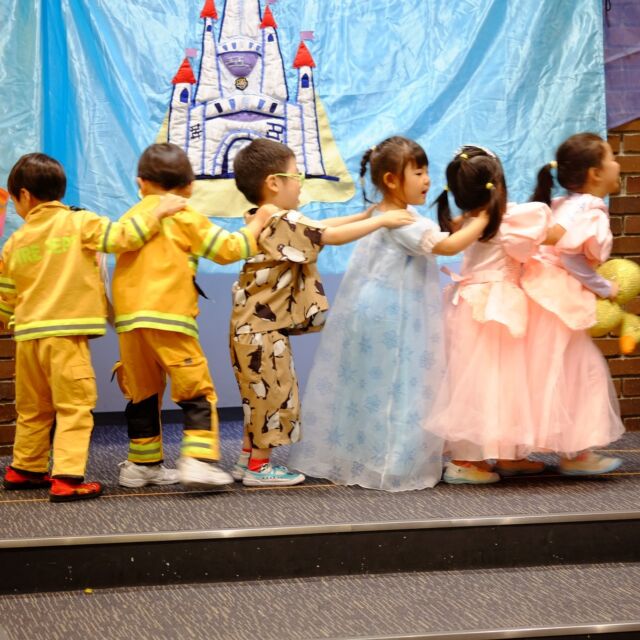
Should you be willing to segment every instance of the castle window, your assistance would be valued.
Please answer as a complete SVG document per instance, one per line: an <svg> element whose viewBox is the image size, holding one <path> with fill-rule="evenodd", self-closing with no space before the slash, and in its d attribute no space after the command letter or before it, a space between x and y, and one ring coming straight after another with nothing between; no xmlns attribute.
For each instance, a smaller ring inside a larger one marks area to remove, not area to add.
<svg viewBox="0 0 640 640"><path fill-rule="evenodd" d="M181 91L180 98L180 102L184 103L188 103L189 99L189 90L185 88Z"/></svg>
<svg viewBox="0 0 640 640"><path fill-rule="evenodd" d="M309 78L308 74L304 74L302 77L301 82L301 87L307 89L305 88L309 88L310 85Z"/></svg>
<svg viewBox="0 0 640 640"><path fill-rule="evenodd" d="M273 114L276 111L277 107L277 103L273 102L269 110L269 112Z"/></svg>
<svg viewBox="0 0 640 640"><path fill-rule="evenodd" d="M223 112L223 110L222 106L218 103L214 103L215 105L215 107L219 114Z"/></svg>
<svg viewBox="0 0 640 640"><path fill-rule="evenodd" d="M209 32L213 31L212 30L212 25L207 25L206 31Z"/></svg>
<svg viewBox="0 0 640 640"><path fill-rule="evenodd" d="M273 42L274 40L274 36L273 34L269 34L267 40L268 38L268 42Z"/></svg>

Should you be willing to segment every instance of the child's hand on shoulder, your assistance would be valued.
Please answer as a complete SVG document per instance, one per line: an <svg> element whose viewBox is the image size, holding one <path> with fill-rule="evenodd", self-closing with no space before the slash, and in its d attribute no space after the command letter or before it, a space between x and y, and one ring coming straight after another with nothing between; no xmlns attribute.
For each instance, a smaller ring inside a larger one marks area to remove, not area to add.
<svg viewBox="0 0 640 640"><path fill-rule="evenodd" d="M162 219L166 217L174 215L185 208L187 204L187 199L178 195L169 193L162 196L158 205L155 210L155 213L158 219Z"/></svg>
<svg viewBox="0 0 640 640"><path fill-rule="evenodd" d="M415 222L415 215L405 209L398 209L385 212L379 216L382 226L389 228L398 228Z"/></svg>
<svg viewBox="0 0 640 640"><path fill-rule="evenodd" d="M378 204L374 203L364 210L361 215L362 215L362 219L365 219L370 218L374 210L377 208Z"/></svg>
<svg viewBox="0 0 640 640"><path fill-rule="evenodd" d="M268 219L274 214L282 210L275 205L271 204L264 204L257 209L254 215L254 219L258 220L263 226L267 223Z"/></svg>

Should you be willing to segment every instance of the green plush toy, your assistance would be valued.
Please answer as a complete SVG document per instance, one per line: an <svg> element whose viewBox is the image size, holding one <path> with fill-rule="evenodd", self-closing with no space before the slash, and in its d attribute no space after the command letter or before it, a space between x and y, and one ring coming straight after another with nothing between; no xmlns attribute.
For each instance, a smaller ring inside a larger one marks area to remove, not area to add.
<svg viewBox="0 0 640 640"><path fill-rule="evenodd" d="M636 315L625 311L621 306L627 303L640 294L640 265L628 259L612 259L602 264L596 271L603 277L618 284L619 289L615 300L598 299L596 303L596 312L597 322L590 330L590 334L595 337L601 337L613 332L619 336L619 348L621 353L627 355L633 353L640 338L640 318Z"/></svg>

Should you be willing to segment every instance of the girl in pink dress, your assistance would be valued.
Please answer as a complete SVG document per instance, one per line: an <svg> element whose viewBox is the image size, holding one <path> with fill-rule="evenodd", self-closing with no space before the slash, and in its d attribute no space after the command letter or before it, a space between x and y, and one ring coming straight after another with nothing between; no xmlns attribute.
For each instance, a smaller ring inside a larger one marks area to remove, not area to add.
<svg viewBox="0 0 640 640"><path fill-rule="evenodd" d="M608 259L613 244L607 208L603 198L619 189L619 167L608 144L597 135L582 133L570 137L557 149L556 160L540 170L534 199L550 202L552 184L551 169L557 165L558 183L568 191L568 196L553 199L551 236L557 241L553 247L543 247L525 267L521 285L531 300L529 327L527 335L527 355L535 429L535 449L559 452L561 456L559 470L566 475L590 475L610 472L620 466L622 460L593 453L591 447L602 447L619 438L624 432L615 391L606 361L586 331L595 321L595 297L614 298L617 293L617 285L599 276L594 270L594 266Z"/></svg>
<svg viewBox="0 0 640 640"><path fill-rule="evenodd" d="M550 215L549 206L539 203L507 204L507 190L501 162L490 152L479 147L465 146L447 167L448 191L453 195L457 206L465 213L458 219L451 219L446 189L438 200L439 223L442 229L454 229L485 210L489 213L489 222L482 237L465 251L460 276L451 274L456 284L445 291L445 323L447 335L447 372L433 410L425 425L428 430L445 438L452 461L447 464L443 478L445 482L482 484L500 481L500 474L537 473L544 469L544 464L524 459L535 447L536 430L532 415L528 386L525 337L528 317L527 299L519 284L521 268L546 238ZM489 463L489 459L498 459L494 471Z"/></svg>

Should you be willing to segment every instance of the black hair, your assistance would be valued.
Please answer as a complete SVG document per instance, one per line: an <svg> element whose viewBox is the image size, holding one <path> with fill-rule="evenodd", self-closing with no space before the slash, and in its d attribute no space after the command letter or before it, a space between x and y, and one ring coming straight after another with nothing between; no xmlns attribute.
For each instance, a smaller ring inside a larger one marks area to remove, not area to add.
<svg viewBox="0 0 640 640"><path fill-rule="evenodd" d="M502 164L496 156L487 150L479 147L469 145L463 147L449 164L446 170L447 187L436 200L438 207L438 220L441 228L446 231L453 231L452 219L449 205L448 192L453 195L456 205L464 212L480 208L485 208L489 216L489 221L479 241L487 241L495 236L499 229L506 206L507 187Z"/></svg>
<svg viewBox="0 0 640 640"><path fill-rule="evenodd" d="M557 179L559 184L568 191L576 191L583 187L588 178L588 172L591 167L601 168L606 151L605 142L601 137L592 133L587 132L572 135L557 148L555 163L548 163L539 170L535 189L530 200L550 204L554 182L552 172L553 166L557 164Z"/></svg>
<svg viewBox="0 0 640 640"><path fill-rule="evenodd" d="M21 189L26 189L33 196L43 202L55 201L63 198L66 191L66 174L60 162L43 153L31 153L22 156L11 169L7 183L8 191L14 198L19 199Z"/></svg>
<svg viewBox="0 0 640 640"><path fill-rule="evenodd" d="M269 175L286 172L287 167L291 159L296 157L294 152L284 144L265 138L256 138L237 153L233 164L236 186L250 203L257 204L261 202L264 183Z"/></svg>
<svg viewBox="0 0 640 640"><path fill-rule="evenodd" d="M364 200L371 203L367 196L364 184L364 179L367 169L367 164L370 164L371 180L374 186L381 192L385 193L384 176L388 172L403 179L405 167L409 164L414 164L417 168L428 167L428 157L423 148L416 142L407 138L399 136L394 136L384 140L374 147L367 150L362 157L360 165L360 176Z"/></svg>
<svg viewBox="0 0 640 640"><path fill-rule="evenodd" d="M148 146L140 157L137 170L138 177L158 185L166 190L170 190L187 186L195 180L193 169L187 155L181 147L171 143L158 143Z"/></svg>

